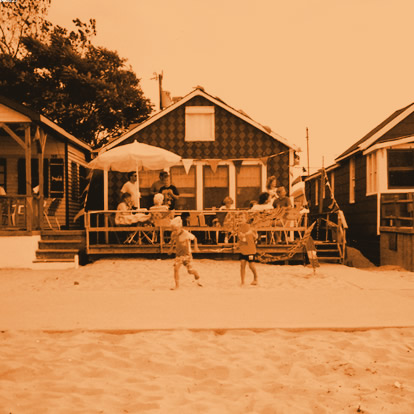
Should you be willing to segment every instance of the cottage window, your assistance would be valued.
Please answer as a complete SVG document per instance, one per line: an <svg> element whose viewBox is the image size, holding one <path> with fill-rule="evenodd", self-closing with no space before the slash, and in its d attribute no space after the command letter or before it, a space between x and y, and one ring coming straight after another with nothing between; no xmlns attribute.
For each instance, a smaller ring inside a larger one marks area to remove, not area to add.
<svg viewBox="0 0 414 414"><path fill-rule="evenodd" d="M180 194L177 204L176 208L184 210L191 210L196 209L196 167L192 165L187 175L184 167L179 166L177 167L171 167L170 172L171 177L171 181L177 188Z"/></svg>
<svg viewBox="0 0 414 414"><path fill-rule="evenodd" d="M349 162L349 203L355 203L355 159L351 158Z"/></svg>
<svg viewBox="0 0 414 414"><path fill-rule="evenodd" d="M63 198L64 194L64 164L63 159L59 158L51 158L49 164L49 189L50 197Z"/></svg>
<svg viewBox="0 0 414 414"><path fill-rule="evenodd" d="M388 159L388 189L406 188L410 188L414 187L414 149L401 149L395 150L391 149L387 151Z"/></svg>
<svg viewBox="0 0 414 414"><path fill-rule="evenodd" d="M225 197L229 195L229 167L226 165L222 166L217 166L215 174L210 166L204 166L203 170L204 182L203 189L204 187L204 208L219 207Z"/></svg>
<svg viewBox="0 0 414 414"><path fill-rule="evenodd" d="M7 178L6 159L4 158L0 158L0 186L2 186L7 192L7 181L6 176Z"/></svg>
<svg viewBox="0 0 414 414"><path fill-rule="evenodd" d="M367 193L375 193L377 190L377 160L376 153L372 153L367 155L366 159L367 177Z"/></svg>
<svg viewBox="0 0 414 414"><path fill-rule="evenodd" d="M248 208L251 200L257 200L259 194L261 190L261 174L262 170L261 165L241 165L236 174L236 204L237 208Z"/></svg>
<svg viewBox="0 0 414 414"><path fill-rule="evenodd" d="M187 106L185 109L185 141L215 141L215 115L214 106Z"/></svg>

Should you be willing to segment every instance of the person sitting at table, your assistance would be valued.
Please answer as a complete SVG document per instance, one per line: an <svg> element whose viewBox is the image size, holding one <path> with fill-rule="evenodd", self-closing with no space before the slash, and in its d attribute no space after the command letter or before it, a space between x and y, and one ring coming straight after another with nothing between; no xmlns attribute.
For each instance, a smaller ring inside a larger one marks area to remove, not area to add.
<svg viewBox="0 0 414 414"><path fill-rule="evenodd" d="M117 207L117 211L115 215L115 224L120 226L124 225L128 226L142 222L148 221L150 216L142 213L132 213L133 205L131 195L126 192L121 195L121 201Z"/></svg>
<svg viewBox="0 0 414 414"><path fill-rule="evenodd" d="M221 207L220 205L219 210L226 210L235 209L234 203L233 199L229 196L226 196L223 201Z"/></svg>
<svg viewBox="0 0 414 414"><path fill-rule="evenodd" d="M284 207L292 207L291 201L287 194L285 187L281 186L277 188L277 192L278 198L276 198L273 202L273 208Z"/></svg>
<svg viewBox="0 0 414 414"><path fill-rule="evenodd" d="M273 207L268 201L269 201L270 196L268 192L261 192L259 196L258 203L253 205L250 209L250 211L262 211L270 209L274 208Z"/></svg>
<svg viewBox="0 0 414 414"><path fill-rule="evenodd" d="M164 199L164 195L160 193L158 193L154 195L153 199L154 205L149 208L150 211L167 211L169 210L168 205L164 204L163 205Z"/></svg>
<svg viewBox="0 0 414 414"><path fill-rule="evenodd" d="M131 203L132 209L134 209L138 208L139 204L140 193L138 192L137 185L137 173L134 171L132 171L128 173L128 181L124 183L124 184L121 189L121 197L123 195L122 194L129 193L129 194L131 198Z"/></svg>

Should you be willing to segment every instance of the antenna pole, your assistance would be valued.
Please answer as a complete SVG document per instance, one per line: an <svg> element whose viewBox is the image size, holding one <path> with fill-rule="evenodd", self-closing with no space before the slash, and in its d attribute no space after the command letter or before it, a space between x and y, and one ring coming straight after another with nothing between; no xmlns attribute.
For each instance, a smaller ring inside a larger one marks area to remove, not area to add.
<svg viewBox="0 0 414 414"><path fill-rule="evenodd" d="M310 175L310 171L309 154L309 138L308 129L306 126L306 132L307 148L307 166L308 176Z"/></svg>

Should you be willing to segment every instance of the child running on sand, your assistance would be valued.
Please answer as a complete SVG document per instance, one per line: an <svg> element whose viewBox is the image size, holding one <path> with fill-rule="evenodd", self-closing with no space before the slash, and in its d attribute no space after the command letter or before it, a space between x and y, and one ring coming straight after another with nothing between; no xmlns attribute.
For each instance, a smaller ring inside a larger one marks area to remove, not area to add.
<svg viewBox="0 0 414 414"><path fill-rule="evenodd" d="M241 265L240 269L241 281L241 286L243 286L245 281L245 277L246 263L249 263L249 267L253 274L254 278L251 285L258 285L258 277L256 268L254 262L256 254L256 241L258 237L257 232L250 228L250 226L247 222L240 225L238 236L238 244L240 251L240 255Z"/></svg>
<svg viewBox="0 0 414 414"><path fill-rule="evenodd" d="M194 241L194 251L197 252L199 251L196 237L191 233L183 229L181 217L176 217L171 222L172 231L171 238L171 248L169 252L171 254L173 251L174 245L176 254L174 266L174 274L175 286L172 290L179 289L179 270L182 264L186 266L188 274L194 275L194 278L197 282L198 286L203 286L198 281L200 277L197 271L192 266L192 262L191 241Z"/></svg>

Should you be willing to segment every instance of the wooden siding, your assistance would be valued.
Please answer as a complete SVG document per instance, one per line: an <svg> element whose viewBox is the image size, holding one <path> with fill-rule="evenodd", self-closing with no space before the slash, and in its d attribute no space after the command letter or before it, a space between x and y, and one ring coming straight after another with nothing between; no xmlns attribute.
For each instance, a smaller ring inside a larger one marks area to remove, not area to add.
<svg viewBox="0 0 414 414"><path fill-rule="evenodd" d="M335 168L335 199L341 209L344 213L348 225L347 238L349 245L357 248L368 258L375 264L379 264L380 256L379 236L377 234L377 195L366 196L366 157L358 154L355 158L355 203L349 203L349 158L343 161L339 167ZM321 180L320 175L306 182L306 195L311 204L311 214L317 214L320 208L314 204L315 196L315 184L316 180ZM325 198L323 205L323 212L328 211L328 206L330 202L329 198ZM330 197L327 190L327 197Z"/></svg>
<svg viewBox="0 0 414 414"><path fill-rule="evenodd" d="M68 228L76 228L80 226L79 222L74 223L73 219L82 207L81 192L81 184L80 180L79 167L87 165L86 158L85 154L81 151L71 146L68 146L68 166L67 170L68 174L68 182L69 186L68 191L69 220L67 224Z"/></svg>
<svg viewBox="0 0 414 414"><path fill-rule="evenodd" d="M383 142L397 138L409 136L414 134L414 113L412 113L383 135L377 142Z"/></svg>
<svg viewBox="0 0 414 414"><path fill-rule="evenodd" d="M413 253L414 249L414 232L405 232L385 231L381 230L380 243L381 261L381 265L398 265L410 271L414 271L414 257Z"/></svg>

